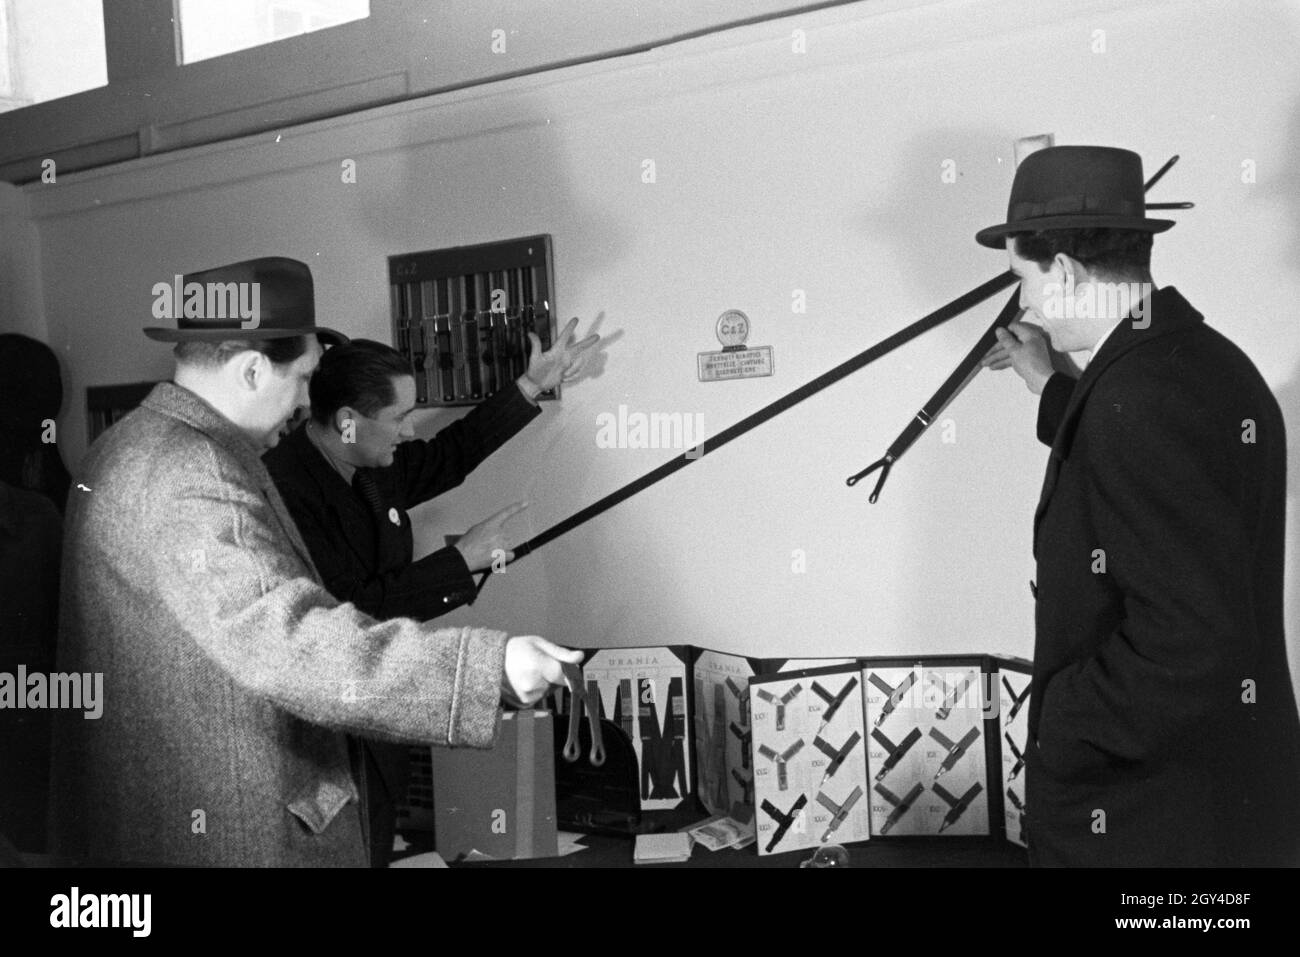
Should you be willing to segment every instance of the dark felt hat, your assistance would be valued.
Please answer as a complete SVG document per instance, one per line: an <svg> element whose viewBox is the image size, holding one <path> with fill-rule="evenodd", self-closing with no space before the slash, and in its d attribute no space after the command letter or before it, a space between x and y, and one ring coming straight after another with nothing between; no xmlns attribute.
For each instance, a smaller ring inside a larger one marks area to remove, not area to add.
<svg viewBox="0 0 1300 957"><path fill-rule="evenodd" d="M313 284L309 266L299 261L282 257L264 257L185 275L171 284L161 283L154 287L154 317L174 317L178 327L145 327L146 336L164 342L201 341L217 342L234 339L272 339L314 334L327 343L347 342L347 337L337 331L315 325Z"/></svg>
<svg viewBox="0 0 1300 957"><path fill-rule="evenodd" d="M1006 222L980 230L976 235L977 242L989 248L1004 248L1006 234L1015 232L1079 228L1110 228L1162 232L1175 224L1170 220L1146 218L1142 163L1139 155L1126 149L1091 146L1061 146L1044 148L1028 155L1017 168L1012 187Z"/></svg>

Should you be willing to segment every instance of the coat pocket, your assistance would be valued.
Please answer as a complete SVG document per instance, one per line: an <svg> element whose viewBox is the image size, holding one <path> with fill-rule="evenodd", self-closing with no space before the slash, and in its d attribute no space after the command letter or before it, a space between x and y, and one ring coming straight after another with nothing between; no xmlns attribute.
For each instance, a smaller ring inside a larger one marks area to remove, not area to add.
<svg viewBox="0 0 1300 957"><path fill-rule="evenodd" d="M356 788L349 775L345 783L321 778L312 781L287 805L287 809L296 817L314 834L321 834L344 807L351 801L359 797Z"/></svg>

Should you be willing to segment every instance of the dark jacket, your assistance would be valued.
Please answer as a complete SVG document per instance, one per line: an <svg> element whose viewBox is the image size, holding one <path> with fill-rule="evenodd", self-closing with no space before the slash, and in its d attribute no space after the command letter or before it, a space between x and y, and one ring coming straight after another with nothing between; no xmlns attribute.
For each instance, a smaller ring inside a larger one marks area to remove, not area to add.
<svg viewBox="0 0 1300 957"><path fill-rule="evenodd" d="M10 486L0 478L0 675L17 675L19 666L25 666L28 674L52 672L55 661L62 519L53 502L39 493ZM25 851L44 851L50 752L50 711L33 709L12 710L0 709L0 818L0 835L6 835Z"/></svg>
<svg viewBox="0 0 1300 957"><path fill-rule="evenodd" d="M1166 287L1153 295L1148 329L1126 320L1112 333L1077 382L1055 375L1042 395L1038 432L1053 447L1034 524L1037 565L1036 647L1029 724L1027 799L1030 857L1036 864L1134 866L1297 864L1300 854L1294 791L1300 779L1300 727L1285 649L1282 606L1287 464L1280 407L1252 363L1234 344L1212 329L1175 289Z"/></svg>
<svg viewBox="0 0 1300 957"><path fill-rule="evenodd" d="M427 441L404 442L397 447L392 467L358 470L350 486L314 447L301 425L263 458L311 553L327 589L339 600L352 602L363 611L381 620L400 616L426 620L474 601L476 584L458 550L449 546L413 562L413 532L407 510L460 485L468 474L541 412L514 385L497 393ZM377 502L368 502L363 488L368 477L378 492Z"/></svg>
<svg viewBox="0 0 1300 957"><path fill-rule="evenodd" d="M325 459L300 426L263 458L330 594L381 620L404 616L424 621L474 601L477 586L459 550L449 546L413 562L413 534L407 510L461 484L469 473L541 412L513 385L495 394L430 440L400 443L390 467L356 471L351 487ZM390 856L396 809L405 794L408 771L407 748L385 742L353 742L353 758L362 779L372 865L383 867Z"/></svg>

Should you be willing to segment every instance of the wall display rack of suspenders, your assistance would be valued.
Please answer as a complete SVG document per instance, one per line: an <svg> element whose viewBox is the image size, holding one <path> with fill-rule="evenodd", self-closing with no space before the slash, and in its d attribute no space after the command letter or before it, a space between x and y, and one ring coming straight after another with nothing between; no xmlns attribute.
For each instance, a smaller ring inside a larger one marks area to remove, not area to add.
<svg viewBox="0 0 1300 957"><path fill-rule="evenodd" d="M553 253L550 235L539 235L504 241L391 256L389 262L393 346L411 361L416 373L417 406L444 407L478 404L526 372L529 345L528 332L535 332L546 350L555 338ZM540 395L542 399L559 399L559 386Z"/></svg>
<svg viewBox="0 0 1300 957"><path fill-rule="evenodd" d="M590 650L575 683L582 691L576 704L568 691L556 696L556 788L559 823L562 829L608 833L655 831L667 815L687 809L744 821L756 836L758 855L895 837L995 836L1025 846L1024 760L1031 664L1023 659L988 655L807 659L755 659L686 645ZM415 781L401 825L418 830L432 820L428 781ZM428 764L428 748L412 750Z"/></svg>

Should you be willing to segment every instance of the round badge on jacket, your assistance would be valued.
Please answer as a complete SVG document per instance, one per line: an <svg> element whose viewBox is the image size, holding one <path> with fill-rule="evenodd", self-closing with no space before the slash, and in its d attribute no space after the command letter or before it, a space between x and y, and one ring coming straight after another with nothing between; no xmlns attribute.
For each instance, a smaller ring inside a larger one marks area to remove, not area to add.
<svg viewBox="0 0 1300 957"><path fill-rule="evenodd" d="M401 526L401 521L399 513L397 509L394 507L389 509L388 514L389 519L394 525Z"/></svg>

